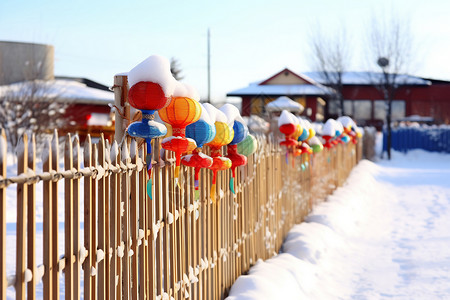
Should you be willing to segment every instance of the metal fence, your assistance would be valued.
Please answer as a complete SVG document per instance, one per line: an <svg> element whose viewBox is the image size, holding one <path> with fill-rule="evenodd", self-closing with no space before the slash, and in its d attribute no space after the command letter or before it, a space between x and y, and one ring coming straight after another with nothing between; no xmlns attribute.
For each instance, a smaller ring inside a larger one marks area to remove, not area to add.
<svg viewBox="0 0 450 300"><path fill-rule="evenodd" d="M182 167L181 185L176 185L174 178L174 159L171 153L160 151L160 140L154 140L153 201L146 194L145 144L126 137L120 146L115 142L111 145L102 138L95 144L88 138L81 148L77 139L66 135L64 145L59 145L57 133L46 145L42 162L42 172L36 173L36 144L34 138L23 137L17 150L17 174L7 174L6 138L3 132L0 138L0 227L0 266L1 286L0 299L6 299L8 285L14 287L16 299L43 297L45 299L160 299L223 299L238 276L245 273L259 259L266 259L278 252L285 236L292 225L301 222L316 202L323 201L327 195L344 182L354 165L361 159L362 143L341 145L317 154L286 159L283 150L268 138L259 136L259 150L248 158L248 166L237 168L236 195L228 189L231 171L219 172L217 180L218 201L214 203L209 199L212 171L201 170L199 192L194 191L194 177L192 168ZM6 193L7 189L15 189L17 204L16 245L6 245ZM43 205L42 246L42 264L37 265L36 248L36 208ZM6 260L10 251L15 251L15 270L6 270ZM63 232L58 235L58 214L64 211ZM58 195L61 191L57 184L63 181L64 205L58 204ZM42 193L36 193L36 184L43 184ZM42 285L42 296L36 289L37 284ZM57 247L63 244L65 250L61 253ZM62 159L65 167L60 168Z"/></svg>
<svg viewBox="0 0 450 300"><path fill-rule="evenodd" d="M446 126L436 127L438 126L425 126L421 127L399 127L392 130L392 149L403 152L415 149L421 149L433 152L443 152L450 153L450 127ZM387 133L384 131L383 140L383 151L387 151Z"/></svg>

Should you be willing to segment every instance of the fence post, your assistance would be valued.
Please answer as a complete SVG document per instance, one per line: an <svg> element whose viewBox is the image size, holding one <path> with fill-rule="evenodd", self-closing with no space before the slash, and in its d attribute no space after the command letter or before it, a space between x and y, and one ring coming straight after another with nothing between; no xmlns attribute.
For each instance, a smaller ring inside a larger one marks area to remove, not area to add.
<svg viewBox="0 0 450 300"><path fill-rule="evenodd" d="M113 89L114 91L116 111L115 112L115 134L114 139L119 143L122 141L126 127L128 122L124 117L130 119L130 108L127 102L127 94L128 90L127 87L128 83L126 75L115 75L114 78L114 84Z"/></svg>

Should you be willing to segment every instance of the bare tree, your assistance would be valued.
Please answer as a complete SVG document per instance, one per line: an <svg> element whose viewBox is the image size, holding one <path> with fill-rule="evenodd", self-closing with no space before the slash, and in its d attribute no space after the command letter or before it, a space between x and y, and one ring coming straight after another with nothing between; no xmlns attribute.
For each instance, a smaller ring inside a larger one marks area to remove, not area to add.
<svg viewBox="0 0 450 300"><path fill-rule="evenodd" d="M0 128L4 128L7 135L8 143L13 147L15 147L23 133L34 134L41 136L52 132L52 130L59 128L70 121L65 115L66 109L69 103L60 101L59 100L64 91L56 85L54 80L43 80L37 78L42 78L43 66L42 60L32 56L30 59L24 62L24 67L25 81L11 84L0 86ZM2 76L7 76L7 74L2 74Z"/></svg>
<svg viewBox="0 0 450 300"><path fill-rule="evenodd" d="M181 73L182 71L178 61L176 58L172 57L170 60L170 69L173 76L176 80L181 80L185 77L181 75Z"/></svg>
<svg viewBox="0 0 450 300"><path fill-rule="evenodd" d="M313 28L309 38L309 43L311 50L313 59L312 62L312 68L318 71L322 79L322 83L330 87L334 90L331 95L331 102L337 103L337 112L340 117L344 112L343 85L343 75L350 63L350 48L349 39L345 28L342 24L333 34L325 35L318 25Z"/></svg>
<svg viewBox="0 0 450 300"><path fill-rule="evenodd" d="M49 82L38 80L28 81L0 87L0 127L5 129L9 144L14 148L17 144L19 139L25 132L29 134L33 133L39 136L45 135L69 122L69 120L65 117L65 113L68 103L60 102L57 101L59 93L55 94L52 80Z"/></svg>
<svg viewBox="0 0 450 300"><path fill-rule="evenodd" d="M402 75L409 73L412 64L414 66L413 57L414 41L409 20L392 12L391 13L374 15L372 16L367 45L370 62L377 65L382 71L383 76L372 76L372 82L383 94L386 104L387 145L387 150L388 158L391 159L391 129L392 101L395 97L396 92L401 85L406 83L407 77Z"/></svg>

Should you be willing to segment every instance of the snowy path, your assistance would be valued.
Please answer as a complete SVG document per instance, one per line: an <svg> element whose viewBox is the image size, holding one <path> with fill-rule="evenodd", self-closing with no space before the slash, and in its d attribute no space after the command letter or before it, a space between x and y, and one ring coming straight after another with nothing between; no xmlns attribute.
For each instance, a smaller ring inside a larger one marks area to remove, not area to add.
<svg viewBox="0 0 450 300"><path fill-rule="evenodd" d="M283 247L283 253L265 262L260 262L251 269L248 276L241 276L232 288L229 299L450 299L450 155L433 154L415 150L406 156L396 153L392 162L383 161L376 165L364 160L352 173L346 185L335 192L327 202L318 206L303 224L294 226L289 234Z"/></svg>

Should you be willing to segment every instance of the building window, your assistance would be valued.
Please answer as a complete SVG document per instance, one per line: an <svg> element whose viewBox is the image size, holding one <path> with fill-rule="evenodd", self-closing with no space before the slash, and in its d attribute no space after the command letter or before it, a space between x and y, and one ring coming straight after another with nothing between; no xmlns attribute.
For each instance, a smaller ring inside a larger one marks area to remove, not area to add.
<svg viewBox="0 0 450 300"><path fill-rule="evenodd" d="M374 119L381 120L383 120L383 122L386 118L387 107L386 102L385 100L375 100L374 103Z"/></svg>
<svg viewBox="0 0 450 300"><path fill-rule="evenodd" d="M371 118L371 101L369 100L358 100L353 102L353 110L354 108L353 115L354 119L359 120L370 120Z"/></svg>
<svg viewBox="0 0 450 300"><path fill-rule="evenodd" d="M394 120L400 119L405 117L405 101L403 100L393 100L392 103L392 114L391 119ZM383 120L383 122L386 118L387 112L387 101L383 100L376 100L374 103L374 118L378 120Z"/></svg>
<svg viewBox="0 0 450 300"><path fill-rule="evenodd" d="M353 104L354 101L350 100L344 100L344 110L343 115L352 116L353 116L354 113Z"/></svg>
<svg viewBox="0 0 450 300"><path fill-rule="evenodd" d="M405 101L401 100L393 100L392 103L392 120L395 120L400 119L405 117Z"/></svg>

